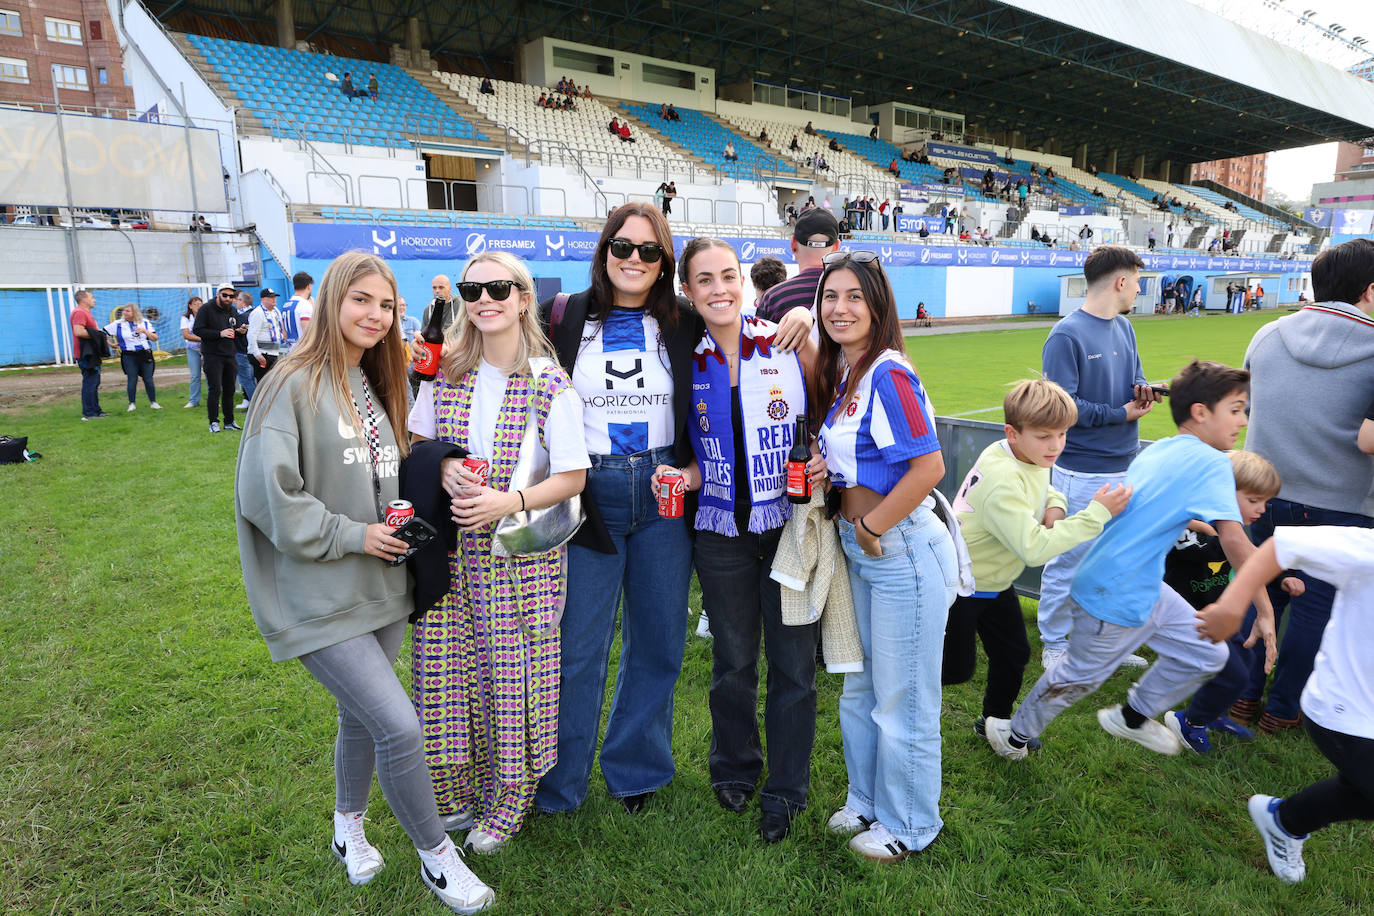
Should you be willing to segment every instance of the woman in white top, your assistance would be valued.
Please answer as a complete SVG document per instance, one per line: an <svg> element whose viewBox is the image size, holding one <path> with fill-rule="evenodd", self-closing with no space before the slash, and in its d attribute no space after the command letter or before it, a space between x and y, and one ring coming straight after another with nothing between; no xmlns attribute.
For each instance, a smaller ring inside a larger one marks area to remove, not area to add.
<svg viewBox="0 0 1374 916"><path fill-rule="evenodd" d="M958 565L952 536L933 510L932 490L945 473L934 423L934 412L907 357L891 286L874 251L852 251L827 254L818 293L821 316L818 401L826 412L818 441L833 485L841 490L840 513L836 520L846 558L864 657L863 672L847 674L839 710L849 788L846 803L828 822L833 833L854 834L850 846L870 859L890 863L928 846L942 827L938 806L941 783L941 662L948 609L956 596Z"/></svg>
<svg viewBox="0 0 1374 916"><path fill-rule="evenodd" d="M440 369L434 380L420 384L408 425L413 439L451 442L489 463L485 482L455 458L444 458L440 474L459 533L449 558L450 590L416 620L413 631L414 701L424 727L426 758L446 830L467 829L466 846L479 853L496 852L521 828L539 780L556 760L560 654L559 623L564 609L566 547L542 555L498 558L492 550L496 523L507 515L560 503L581 493L590 463L585 445L581 402L540 327L529 271L520 260L502 251L474 256L455 287L464 304L448 327ZM537 422L550 473L546 479L520 491L510 486L526 427Z"/></svg>
<svg viewBox="0 0 1374 916"><path fill-rule="evenodd" d="M153 343L157 341L158 335L152 323L145 319L136 303L129 303L123 307L121 318L105 327L105 331L116 339L120 352L121 366L126 376L128 403L127 411L134 411L138 381L141 377L152 409L159 410L153 378L154 366Z"/></svg>
<svg viewBox="0 0 1374 916"><path fill-rule="evenodd" d="M194 408L200 405L202 367L202 356L200 346L200 338L192 333L196 313L204 302L200 296L192 296L188 301L185 312L180 321L180 331L185 343L188 368L190 373L188 402L183 407Z"/></svg>

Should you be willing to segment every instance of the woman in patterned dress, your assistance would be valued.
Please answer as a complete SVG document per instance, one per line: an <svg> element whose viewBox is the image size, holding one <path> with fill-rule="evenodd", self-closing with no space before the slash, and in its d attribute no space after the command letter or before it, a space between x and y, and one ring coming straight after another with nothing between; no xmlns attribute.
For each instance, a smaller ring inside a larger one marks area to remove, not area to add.
<svg viewBox="0 0 1374 916"><path fill-rule="evenodd" d="M413 441L429 438L453 443L490 463L485 484L455 457L443 460L441 475L458 531L456 548L450 553L451 590L417 620L413 632L414 700L425 734L425 754L447 830L468 829L466 845L479 854L497 851L520 829L540 778L556 761L559 675L559 626L565 595L564 547L540 556L504 558L493 555L495 523L512 512L551 506L581 492L590 463L584 442L582 406L565 372L557 366L533 305L533 281L525 265L509 254L495 252L478 255L467 264L457 288L464 305L447 330L443 358L435 380L421 384L408 422ZM539 424L541 446L549 454L549 478L522 491L508 488L529 419Z"/></svg>

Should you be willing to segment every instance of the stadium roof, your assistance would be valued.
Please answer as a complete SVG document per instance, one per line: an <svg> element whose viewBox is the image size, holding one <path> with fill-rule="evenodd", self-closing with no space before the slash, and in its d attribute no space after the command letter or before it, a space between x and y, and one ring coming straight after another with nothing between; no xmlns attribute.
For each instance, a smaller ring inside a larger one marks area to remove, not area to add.
<svg viewBox="0 0 1374 916"><path fill-rule="evenodd" d="M401 0L293 0L298 35L317 40L322 34L371 45L380 60L386 44L403 44L408 17L420 20L422 46L438 57L498 74L512 72L520 45L540 37L551 37L715 68L718 86L755 79L853 97L858 106L894 101L964 113L968 124L989 135L1018 129L1030 146L1056 140L1064 153L1087 143L1089 158L1102 162L1108 149L1178 165L1340 139L1357 140L1374 135L1374 86L1181 0L768 0L512 0L508 3ZM272 35L274 0L151 0L150 8L173 27L198 32L212 16L229 38Z"/></svg>

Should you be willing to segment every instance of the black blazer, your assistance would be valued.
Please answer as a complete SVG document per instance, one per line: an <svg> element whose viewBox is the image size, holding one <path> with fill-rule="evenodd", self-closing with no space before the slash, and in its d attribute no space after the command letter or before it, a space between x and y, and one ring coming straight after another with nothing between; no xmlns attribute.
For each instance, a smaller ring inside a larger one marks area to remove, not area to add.
<svg viewBox="0 0 1374 916"><path fill-rule="evenodd" d="M456 548L457 529L449 509L450 497L442 487L440 471L442 460L448 457L466 457L467 451L456 444L435 440L427 440L416 443L399 467L399 494L413 504L416 516L430 523L439 533L444 549L440 551L432 548L419 550L407 561L414 578L412 622L440 600L450 590L451 582L448 554Z"/></svg>
<svg viewBox="0 0 1374 916"><path fill-rule="evenodd" d="M703 322L686 299L678 296L679 321L672 327L660 326L674 387L673 403L675 438L673 447L675 463L682 467L693 459L686 424L690 417L692 354L704 330ZM559 362L571 378L580 349L581 340L588 313L591 293L590 289L569 296L559 327L551 327L554 296L540 303L539 312L541 323L555 350ZM570 543L609 554L617 552L599 509L589 491L585 489L581 495L586 520ZM686 516L690 520L695 513L695 494L689 492Z"/></svg>

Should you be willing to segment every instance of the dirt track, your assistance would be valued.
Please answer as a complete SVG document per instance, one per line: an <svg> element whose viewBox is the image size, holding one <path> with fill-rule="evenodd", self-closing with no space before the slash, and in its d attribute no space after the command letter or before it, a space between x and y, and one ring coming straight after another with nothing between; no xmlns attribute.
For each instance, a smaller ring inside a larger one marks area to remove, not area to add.
<svg viewBox="0 0 1374 916"><path fill-rule="evenodd" d="M73 367L37 371L0 371L0 409L54 403L72 399L79 403L81 379L79 370ZM107 360L102 367L101 392L108 395L113 385L123 392L124 380L118 360ZM157 369L154 376L155 384L181 384L189 381L189 370L184 365Z"/></svg>

